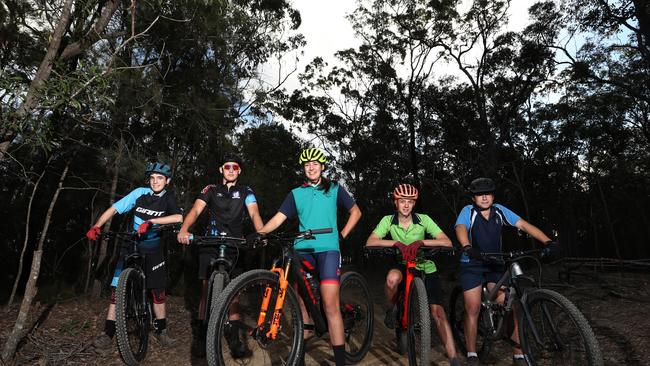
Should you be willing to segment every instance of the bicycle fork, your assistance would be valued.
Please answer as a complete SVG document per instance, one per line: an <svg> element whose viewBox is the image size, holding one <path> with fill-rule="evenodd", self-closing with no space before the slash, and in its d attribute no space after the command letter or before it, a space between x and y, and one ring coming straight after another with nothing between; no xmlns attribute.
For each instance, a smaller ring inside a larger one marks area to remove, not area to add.
<svg viewBox="0 0 650 366"><path fill-rule="evenodd" d="M271 268L271 272L277 273L279 277L279 288L274 310L269 331L265 333L265 336L274 340L276 339L278 330L280 326L280 321L281 313L288 286L288 282L286 278L286 274L289 273L290 265L290 261L284 269L275 267ZM266 318L271 297L273 290L272 286L267 285L264 291L262 303L257 323L257 329L260 330Z"/></svg>

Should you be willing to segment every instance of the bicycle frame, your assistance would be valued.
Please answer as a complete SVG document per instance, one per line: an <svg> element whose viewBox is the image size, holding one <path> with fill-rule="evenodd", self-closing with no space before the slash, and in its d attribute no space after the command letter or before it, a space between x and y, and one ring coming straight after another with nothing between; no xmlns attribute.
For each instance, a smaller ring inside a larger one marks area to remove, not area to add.
<svg viewBox="0 0 650 366"><path fill-rule="evenodd" d="M402 313L401 322L400 322L402 330L406 330L408 325L407 320L409 305L409 298L411 283L415 276L414 272L417 271L416 266L416 261L408 261L406 264L405 277L406 275L405 282L405 287L403 303L404 309Z"/></svg>

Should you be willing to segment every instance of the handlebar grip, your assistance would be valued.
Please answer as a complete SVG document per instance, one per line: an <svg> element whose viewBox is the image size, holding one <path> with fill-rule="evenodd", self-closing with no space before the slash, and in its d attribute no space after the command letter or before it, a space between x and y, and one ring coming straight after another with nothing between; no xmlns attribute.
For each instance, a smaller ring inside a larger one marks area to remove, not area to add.
<svg viewBox="0 0 650 366"><path fill-rule="evenodd" d="M323 234L330 233L333 231L332 228L325 228L321 229L314 229L310 230L311 234Z"/></svg>
<svg viewBox="0 0 650 366"><path fill-rule="evenodd" d="M191 243L194 239L194 235L190 233L188 237L188 238Z"/></svg>

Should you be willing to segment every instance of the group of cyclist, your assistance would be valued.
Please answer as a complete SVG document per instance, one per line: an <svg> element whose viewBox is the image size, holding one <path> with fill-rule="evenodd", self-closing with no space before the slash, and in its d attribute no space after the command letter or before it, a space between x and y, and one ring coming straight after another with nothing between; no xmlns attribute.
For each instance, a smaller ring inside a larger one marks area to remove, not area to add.
<svg viewBox="0 0 650 366"><path fill-rule="evenodd" d="M302 150L298 160L303 169L305 180L304 184L290 191L275 215L264 225L253 190L238 182L242 169L242 160L232 153L224 156L219 167L222 178L220 183L208 185L201 192L184 219L172 193L165 189L173 176L170 167L163 163L149 164L146 169L149 187L137 188L104 212L86 235L95 241L101 233L101 227L115 214L134 210L134 229L140 236L140 244L147 253L146 271L147 283L154 305L154 338L164 347L175 343L166 330L165 309L166 270L158 233L148 229L159 224L183 223L176 239L183 245L191 242L190 229L207 206L210 218L206 235L223 235L243 238L242 221L246 211L256 231L247 238L257 240L277 229L285 220L297 218L300 231L319 228L332 228L332 233L317 235L314 240L297 242L296 249L311 248L313 252L300 254L317 270L320 280L320 291L336 365L345 365L344 331L339 302L339 286L341 267L340 242L347 237L361 218L361 211L349 193L339 183L322 176L327 167L327 156L316 147ZM505 207L494 203L495 184L490 178L478 178L471 183L472 204L463 208L455 223L456 236L462 247L460 281L463 288L466 310L465 333L468 365L479 365L476 350L477 321L480 308L481 284L487 282L493 287L503 270L482 262L481 252L498 252L501 248L501 233L503 225L514 226L545 244L547 254L555 251L558 245L538 229ZM419 270L423 271L430 310L451 365L460 365L451 331L442 302L442 288L434 262L416 256L419 246L452 246L451 240L428 215L412 212L420 192L411 184L399 184L393 191L395 213L382 218L367 240L368 246L390 246L398 248L404 260L415 259ZM92 343L101 354L112 350L112 339L115 333L115 288L123 263L121 258L116 267L112 284L113 292L103 332ZM395 328L396 316L395 296L404 277L403 266L398 265L388 270L384 289L387 302L385 326ZM198 277L202 285L199 318L205 313L210 261L218 254L214 249L205 248L200 251ZM226 336L233 357L244 357L250 352L235 332ZM195 356L204 356L206 328L202 328L192 350ZM347 220L342 229L338 229L337 217L339 208L348 212ZM526 364L520 348L514 347L513 365ZM230 321L237 322L239 314L231 310ZM300 299L303 317L307 317L305 306ZM233 276L244 271L240 264ZM518 344L516 329L512 339Z"/></svg>

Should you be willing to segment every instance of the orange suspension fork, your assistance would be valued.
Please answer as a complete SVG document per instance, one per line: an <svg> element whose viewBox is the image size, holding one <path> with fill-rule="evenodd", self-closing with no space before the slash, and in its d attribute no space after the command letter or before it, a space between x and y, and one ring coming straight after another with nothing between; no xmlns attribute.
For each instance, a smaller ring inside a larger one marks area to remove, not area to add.
<svg viewBox="0 0 650 366"><path fill-rule="evenodd" d="M276 339L280 324L281 313L288 286L288 281L285 274L289 273L290 263L288 263L285 269L273 267L271 271L278 274L279 278L279 287L272 319L270 329L266 334L266 336L272 339ZM265 321L271 296L272 290L271 286L267 286L265 290L257 325L259 329L264 321Z"/></svg>
<svg viewBox="0 0 650 366"><path fill-rule="evenodd" d="M407 317L409 310L409 303L410 285L413 278L412 269L415 269L416 265L416 261L408 261L406 265L406 276L405 289L404 308L401 321L403 329L407 329Z"/></svg>

